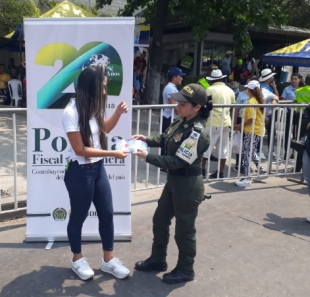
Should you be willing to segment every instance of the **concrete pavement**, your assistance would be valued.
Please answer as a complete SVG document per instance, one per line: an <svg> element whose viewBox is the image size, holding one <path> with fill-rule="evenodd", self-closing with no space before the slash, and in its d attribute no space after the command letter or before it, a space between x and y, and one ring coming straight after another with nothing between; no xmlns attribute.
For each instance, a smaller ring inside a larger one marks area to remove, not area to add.
<svg viewBox="0 0 310 297"><path fill-rule="evenodd" d="M149 256L152 239L152 227L151 220L161 189L134 192L132 196L132 223L133 239L131 243L115 243L115 255L120 258L131 271L130 277L125 280L118 280L99 271L101 243L83 243L83 251L95 272L94 280L85 282L78 279L70 269L70 252L68 243L55 243L51 250L45 250L46 243L24 243L26 219L21 219L0 223L0 297L31 297L91 296L148 297L186 297L190 296L231 297L296 297L307 296L310 291L310 284L308 280L310 273L310 224L305 222L305 218L310 216L310 202L305 185L289 183L286 179L273 177L260 183L254 183L250 188L244 189L234 186L233 182L213 182L206 186L206 190L213 195L212 199L201 204L197 221L197 254L195 266L196 278L193 282L177 285L168 285L161 281L162 273L141 273L133 270L134 263ZM174 228L172 224L167 261L170 269L174 268L177 258L177 249L173 238Z"/></svg>

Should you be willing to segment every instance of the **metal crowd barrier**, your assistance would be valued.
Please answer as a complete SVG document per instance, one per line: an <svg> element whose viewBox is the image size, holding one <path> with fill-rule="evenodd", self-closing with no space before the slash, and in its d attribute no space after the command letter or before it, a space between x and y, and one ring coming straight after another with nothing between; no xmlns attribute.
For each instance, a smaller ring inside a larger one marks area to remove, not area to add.
<svg viewBox="0 0 310 297"><path fill-rule="evenodd" d="M8 207L10 209L3 210L2 199L3 201L2 195L2 191L4 186L2 182L0 182L0 214L3 213L7 213L14 212L17 210L21 211L22 210L26 210L26 207L21 207L19 206L19 202L17 196L18 187L17 180L17 134L16 115L17 113L26 114L26 109L24 108L1 108L0 111L0 117L2 118L4 113L8 113L11 115L12 121L12 135L13 145L12 149L13 165L13 177L14 181L13 194L13 203L8 203L13 205ZM0 157L1 155L1 145L4 145L3 140L0 139Z"/></svg>
<svg viewBox="0 0 310 297"><path fill-rule="evenodd" d="M300 135L303 115L303 110L309 104L298 104L293 101L280 101L279 104L249 104L243 105L239 104L223 105L214 105L213 111L218 108L222 113L226 107L231 110L232 127L235 127L235 115L236 109L247 107L256 107L263 108L263 118L266 118L267 109L272 109L271 126L271 132L273 136L270 141L270 149L268 150L266 163L260 160L259 165L262 163L267 165L266 173L262 174L257 169L257 173L252 173L250 176L255 179L260 179L272 176L296 176L302 173L296 170L297 152L294 152L294 159L290 162L290 146L292 138L292 127L295 110L298 116L297 134L295 140L298 141L304 135ZM135 114L136 128L133 134L143 134L147 136L160 134L162 125L163 109L168 108L172 109L172 115L176 105L169 105L147 105L133 106L133 110ZM239 164L235 164L238 168L237 175L232 172L233 161L235 155L232 151L232 145L234 132L231 128L229 139L229 157L226 161L227 173L223 178L219 178L220 160L217 162L216 167L212 166L212 162L208 161L206 169L207 173L206 182L220 180L227 180L244 178L240 171L241 166L241 155L240 153ZM156 187L163 186L166 178L159 168L155 168L155 175L156 179L150 184L150 170L153 166L145 164L145 172L144 187L138 187L138 157L135 157L134 163L133 182L133 190L142 190ZM147 113L147 126L141 133L141 113ZM285 133L286 121L289 121L290 132L288 135L287 147L285 147ZM211 169L217 170L218 174L216 179L210 179L208 174L212 173ZM153 114L157 114L155 118L159 125L156 129L152 129L153 124L152 120ZM265 135L262 139L261 144L257 152L258 156L263 150L264 140L266 137L267 129ZM221 135L223 134L223 129L224 119L222 116L221 128ZM287 152L285 162L279 157L284 155L284 152ZM222 137L221 137L218 151L222 150ZM159 148L151 152L160 154L161 149ZM252 154L253 132L252 134L251 141L251 148L250 157ZM244 119L242 116L241 135L243 132L243 127ZM249 173L251 170L252 159L249 163ZM277 158L273 160L273 152L275 152ZM252 133L254 130L255 119L252 125ZM210 120L212 127L212 112ZM210 132L210 139L212 136L212 129ZM240 143L240 148L242 144L242 137ZM287 115L290 109L290 116ZM256 114L256 108L253 113ZM173 120L173 114L171 119Z"/></svg>
<svg viewBox="0 0 310 297"><path fill-rule="evenodd" d="M292 127L294 113L295 109L299 116L297 128L297 141L304 135L301 135L303 112L301 108L305 108L308 104L297 104L293 102L284 101L276 105L271 105L267 104L261 105L240 105L236 104L228 105L214 105L214 109L219 109L223 114L224 108L231 108L231 113L232 123L231 127L235 126L235 116L236 108L253 107L259 107L264 109L263 112L265 118L267 108L272 108L271 131L276 131L276 137L271 138L270 148L274 148L277 156L283 155L283 151L287 151L287 157L284 163L279 157L275 160L272 159L273 149L268 150L268 155L266 174L261 175L259 171L251 176L256 178L274 176L288 176L301 174L296 169L297 152L295 152L293 161L289 161L289 156L290 144L292 139L291 132L288 137L287 148L284 147L285 141L285 129L286 121L289 120L290 132ZM152 135L160 134L162 125L163 113L164 108L172 109L173 114L175 105L141 105L132 107L133 115L133 123L132 134L143 134L147 136ZM161 172L159 168L151 166L135 156L132 160L132 191L142 190L160 187L164 185L166 178L166 174ZM25 210L25 207L19 207L19 202L17 196L18 191L17 176L17 156L16 113L26 113L26 109L22 108L4 108L0 110L0 117L5 113L11 114L12 120L12 130L13 148L12 146L13 161L14 197L13 208L5 211L2 207L3 200L0 193L0 214L20 210ZM236 174L231 171L235 154L232 151L233 130L231 128L229 146L229 157L226 162L227 172L226 176L221 179L217 175L217 178L212 180L229 180L244 177L240 172L241 155L239 159L238 170ZM207 176L211 173L211 169L219 171L220 165L220 160L214 167L209 160L207 164ZM261 141L258 154L263 150L263 141ZM160 154L161 149L159 148L151 151L154 153ZM222 139L221 137L219 151L221 151L222 145ZM287 110L290 109L290 117L287 117ZM223 118L220 129L223 131ZM209 182L208 176L204 181ZM212 138L212 130L209 137ZM250 142L253 143L253 135ZM212 113L211 116L211 127L212 125ZM241 119L243 125L244 118ZM241 133L244 131L242 127Z"/></svg>

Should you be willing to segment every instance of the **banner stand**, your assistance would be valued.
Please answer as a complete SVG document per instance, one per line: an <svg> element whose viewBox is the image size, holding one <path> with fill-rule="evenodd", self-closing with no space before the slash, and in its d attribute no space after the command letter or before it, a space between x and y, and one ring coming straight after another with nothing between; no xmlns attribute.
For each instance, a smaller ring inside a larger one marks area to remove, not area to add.
<svg viewBox="0 0 310 297"><path fill-rule="evenodd" d="M28 184L26 242L52 241L67 241L67 226L71 211L69 197L64 183L65 167L72 149L62 126L62 119L63 109L74 96L78 77L83 69L93 64L105 64L108 80L108 100L105 117L109 118L115 111L118 104L122 101L126 102L129 108L129 112L121 117L119 122L112 132L108 135L108 150L115 150L115 139L129 139L132 134L131 128L132 118L132 102L131 98L133 73L133 51L128 49L134 48L134 29L135 21L134 17L110 18L24 18L27 71L27 97L28 101L27 116L27 186ZM122 160L107 156L103 159L107 172L113 196L115 241L131 241L132 236L131 225L131 155ZM96 210L92 204L83 228L82 241L99 241L98 220Z"/></svg>

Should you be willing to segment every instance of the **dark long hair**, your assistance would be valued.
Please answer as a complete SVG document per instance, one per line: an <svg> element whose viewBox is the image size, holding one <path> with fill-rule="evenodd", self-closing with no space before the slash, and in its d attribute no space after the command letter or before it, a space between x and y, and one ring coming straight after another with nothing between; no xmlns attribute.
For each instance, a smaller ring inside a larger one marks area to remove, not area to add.
<svg viewBox="0 0 310 297"><path fill-rule="evenodd" d="M104 116L107 98L107 94L103 94L103 88L107 88L103 86L103 80L105 76L105 67L101 64L96 65L92 65L84 69L79 76L76 91L76 104L79 117L78 121L83 142L84 146L88 147L92 147L93 143L93 139L89 122L91 118L95 118L98 125L100 143L103 150L106 146L105 141L105 137L103 116Z"/></svg>
<svg viewBox="0 0 310 297"><path fill-rule="evenodd" d="M293 76L294 76L298 77L300 81L299 82L299 86L297 87L301 87L305 86L305 84L303 80L303 76L298 73L293 73L291 76L291 80Z"/></svg>
<svg viewBox="0 0 310 297"><path fill-rule="evenodd" d="M259 104L265 104L265 102L261 89L258 87L257 86L254 90L250 89L248 89L252 95L254 97L255 97ZM263 108L260 108L260 110L263 114Z"/></svg>

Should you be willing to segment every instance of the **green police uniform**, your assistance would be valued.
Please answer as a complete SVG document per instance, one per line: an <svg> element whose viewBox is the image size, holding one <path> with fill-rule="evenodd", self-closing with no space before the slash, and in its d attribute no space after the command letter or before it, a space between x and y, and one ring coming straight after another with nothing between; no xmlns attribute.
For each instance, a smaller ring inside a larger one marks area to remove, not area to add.
<svg viewBox="0 0 310 297"><path fill-rule="evenodd" d="M172 218L176 217L175 238L179 251L179 256L177 268L192 271L196 252L196 237L195 221L198 211L198 206L202 202L204 194L204 187L203 178L201 174L201 164L203 153L208 149L209 143L209 139L207 135L204 131L206 120L199 115L187 121L180 117L171 124L165 133L154 137L147 137L147 142L150 147L160 147L164 145L166 149L166 155L162 156L153 154L148 154L145 161L160 168L168 169L167 182L158 203L153 219L153 231L154 235L151 258L157 262L164 262L167 254L167 247L169 240L169 228Z"/></svg>

